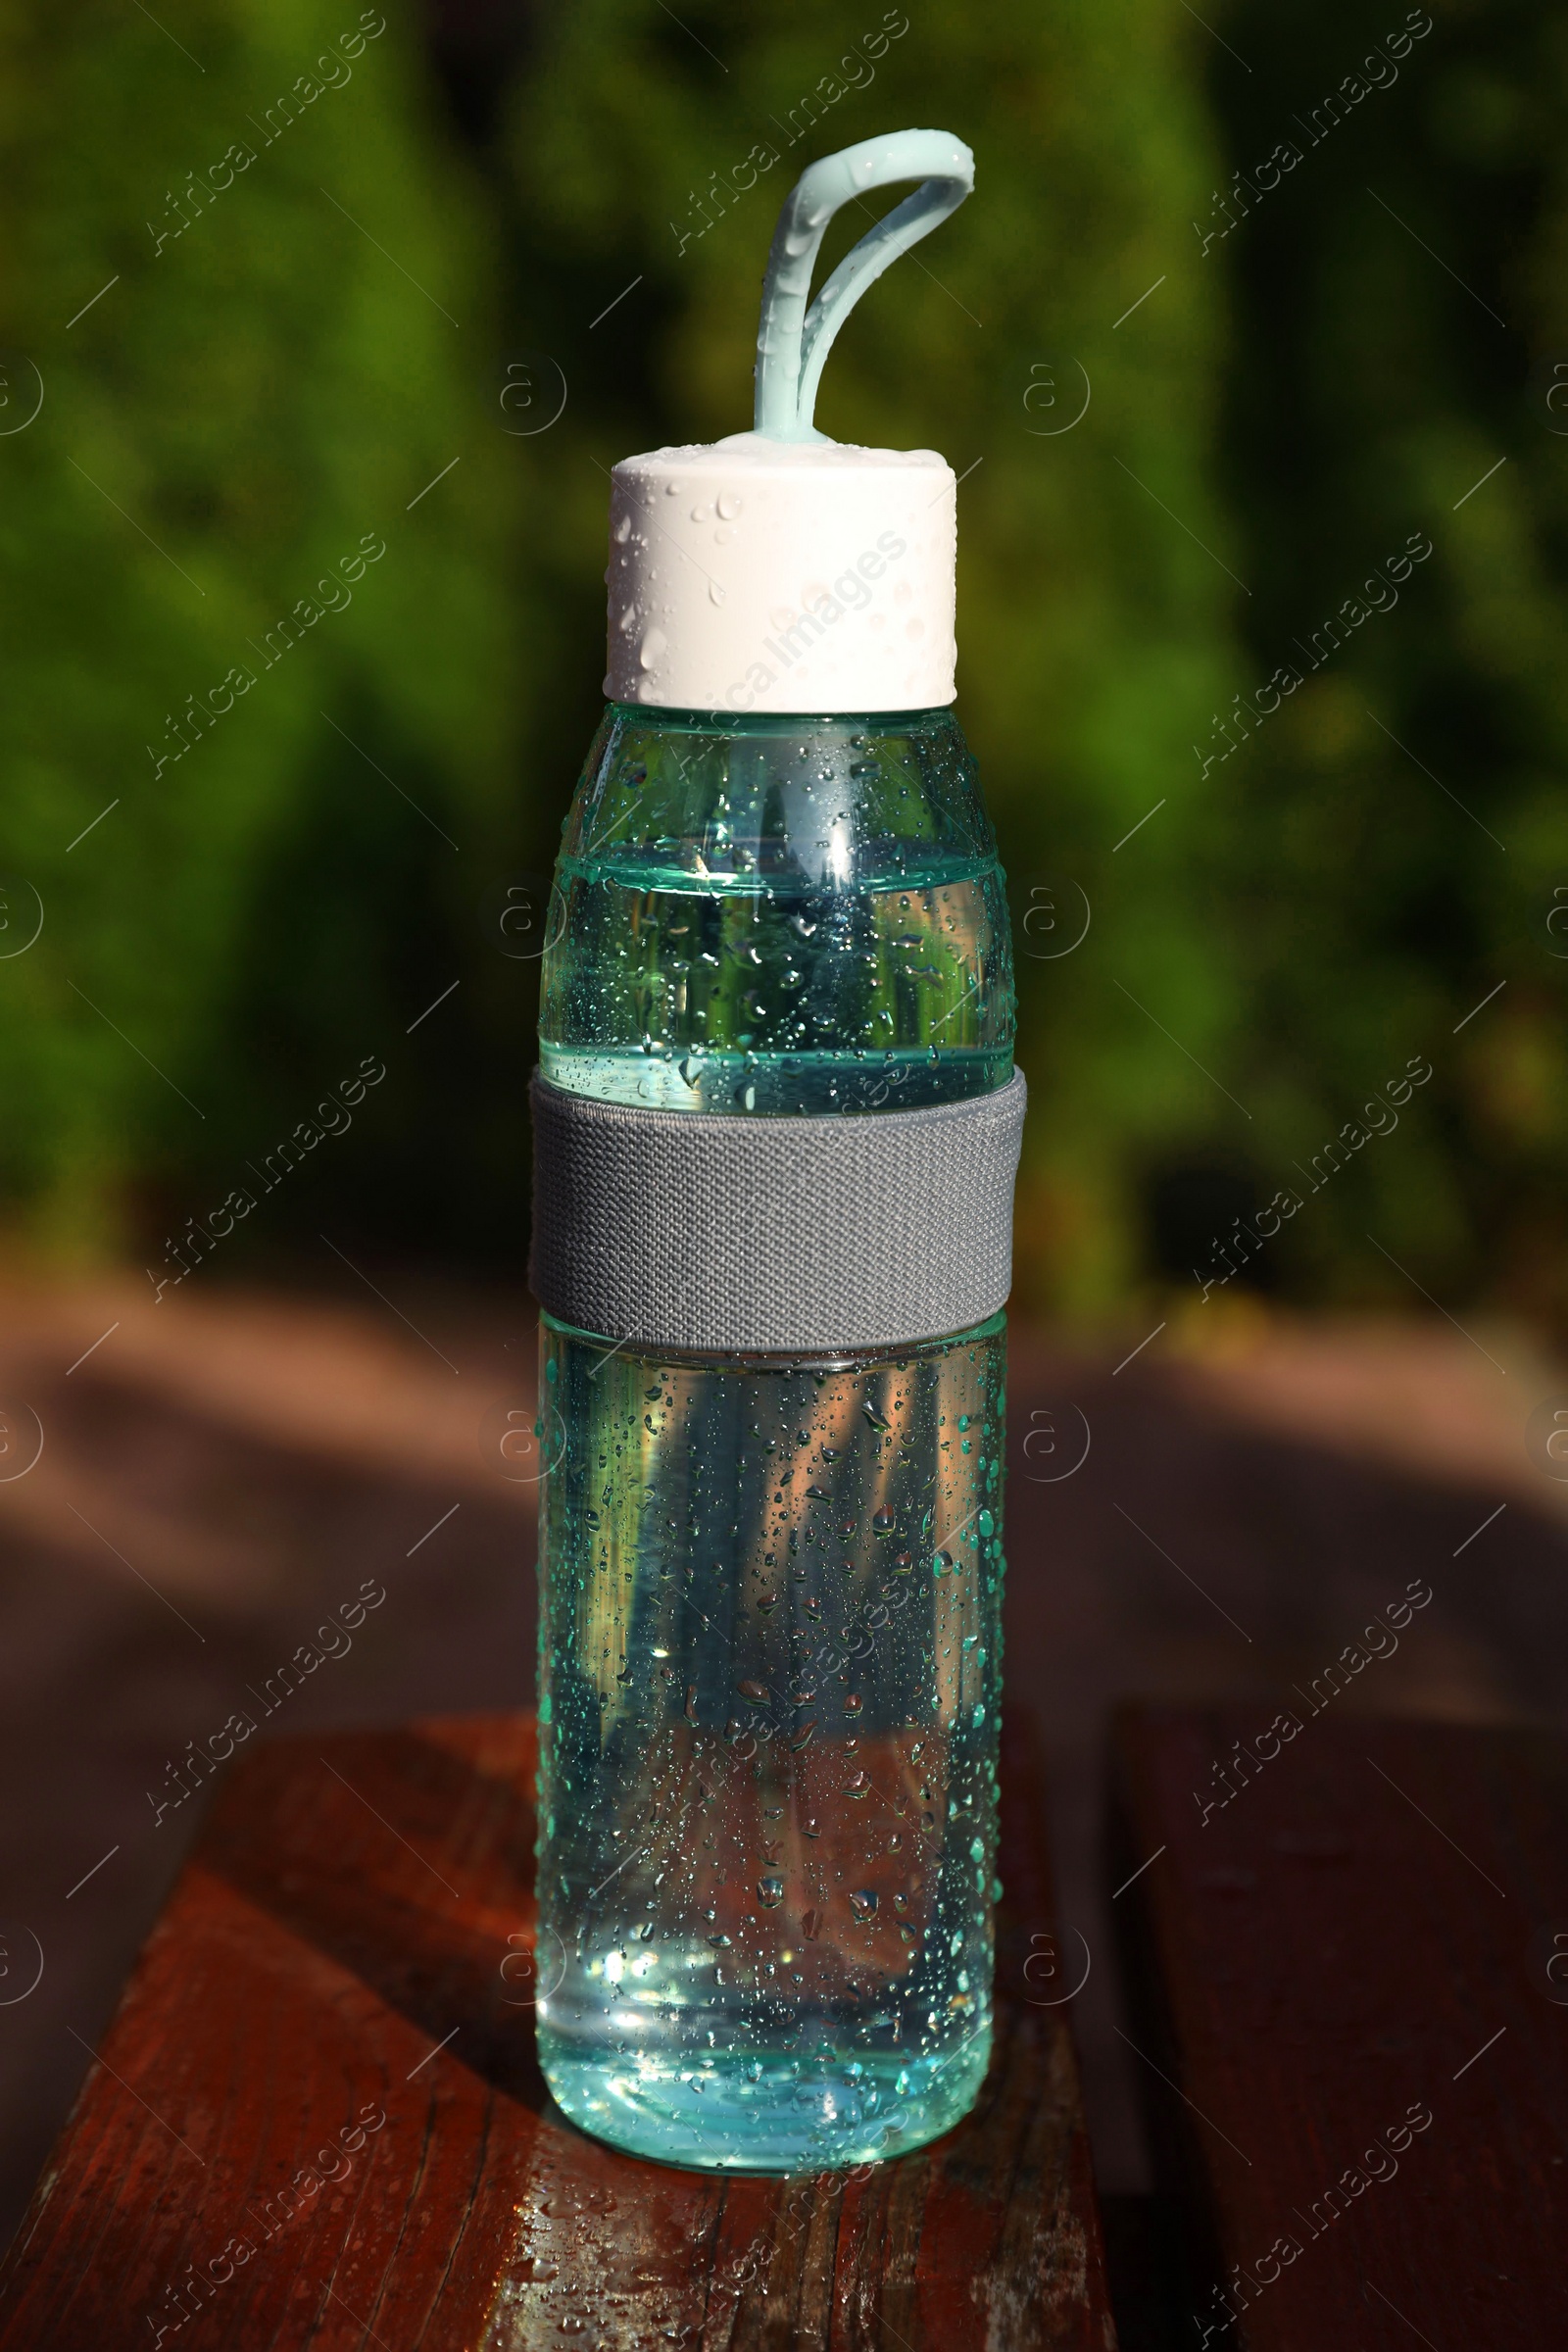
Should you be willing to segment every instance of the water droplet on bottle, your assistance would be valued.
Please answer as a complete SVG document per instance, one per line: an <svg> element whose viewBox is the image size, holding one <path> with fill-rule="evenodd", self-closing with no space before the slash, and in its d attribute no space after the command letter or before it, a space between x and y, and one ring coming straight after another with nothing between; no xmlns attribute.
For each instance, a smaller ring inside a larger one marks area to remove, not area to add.
<svg viewBox="0 0 1568 2352"><path fill-rule="evenodd" d="M651 671L658 663L667 649L667 639L663 631L656 625L645 633L639 651L639 664L644 671Z"/></svg>
<svg viewBox="0 0 1568 2352"><path fill-rule="evenodd" d="M719 493L715 502L716 512L721 518L727 521L733 521L743 511L743 501L737 492L727 489Z"/></svg>
<svg viewBox="0 0 1568 2352"><path fill-rule="evenodd" d="M819 1937L821 1921L819 1912L815 1909L808 1909L804 1915L802 1924L806 1940L814 1941Z"/></svg>
<svg viewBox="0 0 1568 2352"><path fill-rule="evenodd" d="M784 1900L785 1883L781 1875L766 1874L759 1878L757 1885L757 1899L766 1907L776 1907Z"/></svg>
<svg viewBox="0 0 1568 2352"><path fill-rule="evenodd" d="M743 1679L737 1682L737 1687L742 1695L759 1704L767 1704L769 1697L768 1686L755 1680Z"/></svg>
<svg viewBox="0 0 1568 2352"><path fill-rule="evenodd" d="M879 1900L877 1892L869 1888L851 1892L849 1896L850 1905L857 1920L862 1922L870 1920L877 1912Z"/></svg>
<svg viewBox="0 0 1568 2352"><path fill-rule="evenodd" d="M873 1532L879 1537L885 1537L893 1533L897 1525L896 1514L890 1510L882 1509L875 1514L872 1521Z"/></svg>

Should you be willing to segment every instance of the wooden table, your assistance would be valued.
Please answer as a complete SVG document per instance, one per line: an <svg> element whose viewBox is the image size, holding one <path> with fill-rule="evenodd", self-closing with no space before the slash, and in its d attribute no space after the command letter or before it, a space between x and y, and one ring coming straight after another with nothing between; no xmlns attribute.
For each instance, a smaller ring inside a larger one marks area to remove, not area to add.
<svg viewBox="0 0 1568 2352"><path fill-rule="evenodd" d="M268 1744L235 1767L142 1957L0 2277L2 2352L117 2352L122 2347L501 2352L503 2347L791 2348L1113 2352L1101 2241L1059 1966L1050 1959L1051 1901L1038 1771L1016 1725L1005 1741L997 2053L979 2106L964 2124L927 2150L858 2176L752 2180L683 2173L620 2156L580 2134L557 2113L536 2070L531 2024L533 1724L516 1715L424 1720L401 1729Z"/></svg>
<svg viewBox="0 0 1568 2352"><path fill-rule="evenodd" d="M1115 1740L1117 1803L1111 1885L1125 1929L1133 2040L1165 2186L1185 2200L1198 2260L1176 2341L1277 2352L1535 2352L1568 2344L1568 1748L1524 1731L1353 1719L1296 1693L1283 1729L1268 1708L1131 1711Z"/></svg>

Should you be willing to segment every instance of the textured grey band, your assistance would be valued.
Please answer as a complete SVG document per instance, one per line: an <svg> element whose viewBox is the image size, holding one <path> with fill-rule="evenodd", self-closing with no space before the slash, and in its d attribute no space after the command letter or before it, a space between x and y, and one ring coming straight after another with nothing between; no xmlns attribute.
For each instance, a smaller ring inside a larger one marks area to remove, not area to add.
<svg viewBox="0 0 1568 2352"><path fill-rule="evenodd" d="M914 1110L844 1116L739 1116L686 1113L586 1100L533 1076L534 1220L530 1277L535 1296L552 1315L579 1328L659 1348L768 1352L834 1351L918 1341L973 1326L1004 1305L1010 1287L1012 1196L1027 1090L1020 1072L990 1095Z"/></svg>

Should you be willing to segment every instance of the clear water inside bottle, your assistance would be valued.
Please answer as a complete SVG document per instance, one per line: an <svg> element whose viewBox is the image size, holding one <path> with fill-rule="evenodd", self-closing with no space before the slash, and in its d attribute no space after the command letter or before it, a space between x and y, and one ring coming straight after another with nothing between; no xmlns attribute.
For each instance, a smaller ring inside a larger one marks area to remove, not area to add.
<svg viewBox="0 0 1568 2352"><path fill-rule="evenodd" d="M552 1005L566 1037L542 1037L541 1067L554 1084L597 1097L683 1110L844 1114L917 1106L991 1091L1011 1075L1010 990L999 1007L990 989L1002 895L1001 872L907 843L892 876L861 880L857 890L825 889L797 874L726 876L726 887L704 886L683 863L614 854L562 859L561 950L552 973ZM589 999L592 1016L572 1019L577 997Z"/></svg>
<svg viewBox="0 0 1568 2352"><path fill-rule="evenodd" d="M596 2134L667 2161L741 2170L812 2170L886 2157L940 2132L971 2104L989 2055L1002 1550L999 1525L1004 1345L1000 1316L971 1334L887 1358L838 1360L647 1356L552 1324L545 1329L544 1504L550 1564L542 1651L539 2051L564 2111Z"/></svg>

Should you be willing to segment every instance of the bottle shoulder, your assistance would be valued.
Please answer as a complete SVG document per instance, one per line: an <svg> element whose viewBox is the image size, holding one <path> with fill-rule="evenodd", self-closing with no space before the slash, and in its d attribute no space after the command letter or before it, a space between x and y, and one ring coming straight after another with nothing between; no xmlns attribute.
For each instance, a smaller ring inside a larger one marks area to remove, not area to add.
<svg viewBox="0 0 1568 2352"><path fill-rule="evenodd" d="M682 712L611 705L596 735L564 828L562 858L572 871L610 870L628 881L682 876L702 892L850 891L959 880L994 865L997 852L972 755L953 710L792 718Z"/></svg>

